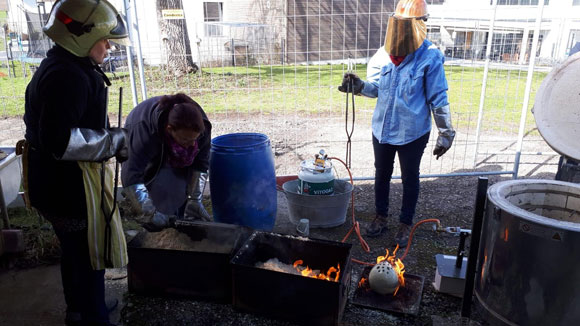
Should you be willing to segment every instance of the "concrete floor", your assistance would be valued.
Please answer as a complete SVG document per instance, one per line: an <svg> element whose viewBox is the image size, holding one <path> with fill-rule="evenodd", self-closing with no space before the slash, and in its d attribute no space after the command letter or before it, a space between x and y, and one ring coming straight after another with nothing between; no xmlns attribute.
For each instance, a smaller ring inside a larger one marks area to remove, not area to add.
<svg viewBox="0 0 580 326"><path fill-rule="evenodd" d="M0 272L0 325L11 326L60 326L64 324L64 312L66 308L61 284L60 265L52 265L26 270L13 270ZM107 298L118 298L120 307L111 312L110 318L112 322L119 323L120 317L120 309L123 305L123 295L126 291L126 273L122 270L108 270L106 276L106 290Z"/></svg>
<svg viewBox="0 0 580 326"><path fill-rule="evenodd" d="M64 312L66 307L62 290L60 270L60 265L51 265L25 270L0 270L0 326L60 326L64 324ZM106 276L106 295L108 299L115 298L119 300L118 308L111 313L110 318L111 322L122 326L120 311L125 304L124 295L127 291L126 269L107 270ZM278 191L278 204L276 224L274 231L284 233L291 233L295 232L294 226L289 222L287 203L282 193Z"/></svg>

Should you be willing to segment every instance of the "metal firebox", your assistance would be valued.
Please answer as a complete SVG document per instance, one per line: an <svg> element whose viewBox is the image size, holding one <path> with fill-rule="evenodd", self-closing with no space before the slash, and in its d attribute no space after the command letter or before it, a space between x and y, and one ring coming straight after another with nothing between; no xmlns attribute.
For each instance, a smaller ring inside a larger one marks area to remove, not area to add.
<svg viewBox="0 0 580 326"><path fill-rule="evenodd" d="M363 270L356 289L353 296L352 303L367 308L376 309L392 313L414 315L418 315L424 283L424 277L419 275L415 275L404 273L405 283L405 287L400 287L396 295L388 294L380 294L373 291L368 284L369 275L372 267L367 265ZM366 281L361 284L363 277Z"/></svg>
<svg viewBox="0 0 580 326"><path fill-rule="evenodd" d="M580 245L580 185L564 182L544 180L512 180L498 183L489 188L485 219L482 231L475 284L475 293L481 306L491 315L495 324L512 325L580 325L580 264L577 258Z"/></svg>
<svg viewBox="0 0 580 326"><path fill-rule="evenodd" d="M232 260L233 282L233 304L236 309L249 312L267 315L271 317L293 321L309 325L337 325L341 319L347 300L351 276L351 244L327 241L256 231L248 239ZM340 265L340 274L337 281L329 281L281 272L256 267L256 263L267 261L275 257L282 263L291 265L297 260L301 260L312 269L326 270L330 267Z"/></svg>
<svg viewBox="0 0 580 326"><path fill-rule="evenodd" d="M163 295L198 298L221 302L231 302L231 272L230 259L252 232L247 228L228 224L197 222L177 224L176 229L180 232L186 234L195 244L206 239L206 244L197 249L194 245L190 250L177 250L158 248L142 247L146 233L140 233L128 243L129 262L128 269L128 285L130 292L148 295ZM216 244L215 249L207 245L207 242Z"/></svg>

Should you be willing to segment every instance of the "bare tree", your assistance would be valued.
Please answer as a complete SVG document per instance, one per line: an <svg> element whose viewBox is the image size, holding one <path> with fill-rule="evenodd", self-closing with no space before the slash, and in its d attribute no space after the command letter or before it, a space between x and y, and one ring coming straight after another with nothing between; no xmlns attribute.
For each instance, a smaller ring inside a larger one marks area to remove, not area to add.
<svg viewBox="0 0 580 326"><path fill-rule="evenodd" d="M187 27L185 19L163 19L162 10L167 9L183 9L182 0L157 0L157 11L158 23L164 48L166 52L168 71L172 72L175 76L182 76L189 73L195 73L198 69L197 65L193 63L192 56Z"/></svg>

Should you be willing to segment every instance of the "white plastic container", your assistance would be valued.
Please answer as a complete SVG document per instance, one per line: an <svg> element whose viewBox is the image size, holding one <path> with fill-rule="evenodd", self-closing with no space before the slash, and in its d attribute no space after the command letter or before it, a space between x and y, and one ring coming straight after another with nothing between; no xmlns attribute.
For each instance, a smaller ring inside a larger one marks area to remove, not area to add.
<svg viewBox="0 0 580 326"><path fill-rule="evenodd" d="M332 162L326 160L323 167L315 165L315 160L306 160L301 163L300 170L298 174L299 180L299 194L320 195L332 195L334 192L334 175L332 169Z"/></svg>

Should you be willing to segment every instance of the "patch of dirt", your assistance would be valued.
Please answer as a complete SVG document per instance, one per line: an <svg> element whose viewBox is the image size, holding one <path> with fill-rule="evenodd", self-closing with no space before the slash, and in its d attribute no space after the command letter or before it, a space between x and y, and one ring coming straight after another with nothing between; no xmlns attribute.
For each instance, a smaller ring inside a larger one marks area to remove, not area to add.
<svg viewBox="0 0 580 326"><path fill-rule="evenodd" d="M231 114L212 115L213 136L237 132L260 132L269 135L272 145L277 175L296 174L301 161L310 158L322 148L331 156L344 159L346 144L343 115L335 114L276 115L264 113L257 116L235 112ZM433 232L429 223L418 227L408 254L404 261L407 273L424 276L425 280L418 316L396 315L347 304L341 325L487 325L486 320L473 308L472 321L458 320L462 299L436 292L431 284L435 280L435 254L456 255L459 237ZM275 320L234 310L231 304L219 304L193 300L142 296L126 292L121 321L123 325L266 325L292 325L286 321ZM514 150L516 136L483 132L479 145L474 142L469 130L459 130L453 148L438 161L430 154L437 135L433 132L421 164L421 174L428 175L467 173L511 170L514 159L506 153ZM477 175L466 176L422 178L420 195L414 222L429 218L439 219L443 225L472 229L477 182ZM402 185L399 179L394 179L391 186L388 231L378 238L365 238L371 249L368 253L363 250L354 231L346 241L352 244L352 258L371 263L380 255L384 255L385 249L394 250L394 241L402 195ZM352 140L352 173L355 178L374 176L369 112L357 112L357 122ZM519 168L519 178L554 179L559 155L522 155ZM363 230L375 218L373 180L355 182L354 205L356 218ZM330 229L310 229L310 237L341 242L353 225L349 207L346 224ZM295 227L289 222L286 199L280 192L275 232L295 234ZM0 133L3 144L12 144L24 134L20 119L15 118L0 121L13 126ZM525 140L523 152L551 152L544 142L537 138ZM364 266L353 263L351 290L356 287ZM511 175L488 175L489 186L498 182L511 179ZM336 172L340 178L348 177L346 169L335 160ZM108 289L117 283L107 281ZM468 237L466 251L470 250Z"/></svg>

